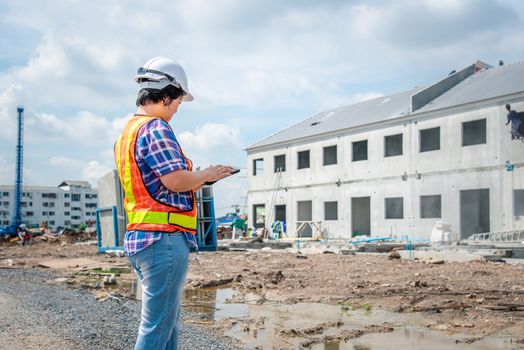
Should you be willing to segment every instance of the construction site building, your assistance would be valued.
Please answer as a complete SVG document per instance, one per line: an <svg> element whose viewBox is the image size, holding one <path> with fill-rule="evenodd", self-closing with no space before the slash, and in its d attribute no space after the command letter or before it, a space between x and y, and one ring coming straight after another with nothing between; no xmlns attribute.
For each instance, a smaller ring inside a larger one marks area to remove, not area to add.
<svg viewBox="0 0 524 350"><path fill-rule="evenodd" d="M506 125L506 103L518 112L524 111L524 62L493 67L479 61L451 74L433 84L319 113L247 147L249 227L269 228L275 220L286 221L286 234L290 237L315 235L315 227L320 226L330 238L349 238L357 234L428 239L435 224L449 225L452 240L462 239L474 233L524 230L524 142L511 139L510 126Z"/></svg>
<svg viewBox="0 0 524 350"><path fill-rule="evenodd" d="M96 213L96 209L98 205L98 193L97 189L93 189L89 183L85 181L78 181L64 180L58 187L44 186L23 186L20 205L22 210L22 217L21 222L32 226L37 226L46 221L51 229L59 226L77 229L83 224L95 223ZM4 226L8 226L13 215L15 197L14 194L14 186L0 185L0 225Z"/></svg>

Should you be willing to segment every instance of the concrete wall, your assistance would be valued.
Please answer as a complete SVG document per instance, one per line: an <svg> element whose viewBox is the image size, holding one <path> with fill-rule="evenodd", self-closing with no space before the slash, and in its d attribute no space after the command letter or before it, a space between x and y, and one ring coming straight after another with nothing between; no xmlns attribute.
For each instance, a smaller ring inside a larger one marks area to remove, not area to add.
<svg viewBox="0 0 524 350"><path fill-rule="evenodd" d="M524 147L524 143L510 140L509 126L505 126L506 112L502 104L458 113L436 116L389 125L383 128L353 133L348 132L333 138L316 140L306 144L291 144L284 147L248 153L248 185L249 225L253 226L252 205L265 203L267 215L273 197L276 180L273 161L275 155L286 154L286 171L282 173L282 188L276 194L275 205L286 204L288 234L294 235L297 212L296 201L313 200L313 221L322 221L332 237L350 237L352 228L351 217L351 197L370 197L371 215L371 232L373 236L391 235L429 238L433 226L438 220L451 225L454 239L460 238L460 190L489 188L490 222L490 232L524 229L524 218L513 218L513 189L524 189ZM462 146L462 123L486 118L486 144ZM441 218L420 219L420 195L441 195ZM440 126L440 149L421 153L419 136L420 130ZM384 136L403 133L403 155L384 158ZM404 202L404 219L385 219L385 201L386 197L402 197ZM368 160L351 162L351 142L368 139ZM338 164L322 166L323 147L338 145ZM324 201L338 201L338 221L324 221ZM297 169L297 152L310 149L310 169ZM253 159L264 158L264 175L253 177ZM513 102L512 107L518 110L524 110L524 102ZM514 171L506 171L505 161L516 164Z"/></svg>

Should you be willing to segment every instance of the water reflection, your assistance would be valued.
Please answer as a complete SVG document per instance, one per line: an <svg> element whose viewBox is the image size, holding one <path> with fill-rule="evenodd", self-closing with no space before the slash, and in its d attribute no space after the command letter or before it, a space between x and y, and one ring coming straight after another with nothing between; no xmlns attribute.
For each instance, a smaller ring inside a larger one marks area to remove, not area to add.
<svg viewBox="0 0 524 350"><path fill-rule="evenodd" d="M208 288L204 289L196 289L192 290L188 289L184 290L184 296L182 306L186 311L199 313L203 319L213 320L217 320L230 317L239 318L246 317L248 313L248 305L241 303L232 303L228 302L235 296L235 291L231 288Z"/></svg>
<svg viewBox="0 0 524 350"><path fill-rule="evenodd" d="M401 314L388 312L380 309L373 309L373 312L366 314L366 310L358 309L344 312L339 305L331 305L316 303L301 303L290 305L282 304L230 303L229 300L239 300L232 288L210 288L208 289L184 290L183 310L198 313L202 319L217 320L232 318L236 320L225 334L240 341L245 349L271 349L277 346L283 349L299 349L302 341L314 339L311 350L373 350L392 349L415 350L423 349L430 350L439 350L448 348L470 350L495 350L510 349L512 337L508 336L490 336L470 344L459 342L467 336L458 334L453 335L412 325L428 323L421 314ZM370 325L382 325L385 321L394 326L394 331L386 333L371 333L343 342L322 343L324 336L365 328ZM342 325L328 327L317 334L309 336L289 335L291 330L300 330L328 322L335 324L340 321ZM249 301L254 298L249 296Z"/></svg>

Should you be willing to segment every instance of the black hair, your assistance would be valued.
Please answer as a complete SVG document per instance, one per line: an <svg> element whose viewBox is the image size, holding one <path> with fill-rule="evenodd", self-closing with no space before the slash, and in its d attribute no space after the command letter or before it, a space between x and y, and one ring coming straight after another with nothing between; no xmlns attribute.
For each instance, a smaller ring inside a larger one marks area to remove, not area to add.
<svg viewBox="0 0 524 350"><path fill-rule="evenodd" d="M507 110L510 110L511 108L510 104L506 104L505 106Z"/></svg>
<svg viewBox="0 0 524 350"><path fill-rule="evenodd" d="M136 101L136 106L144 106L150 103L154 103L163 102L164 105L167 106L174 100L184 95L184 91L172 85L169 85L161 89L147 88L141 89L138 94Z"/></svg>

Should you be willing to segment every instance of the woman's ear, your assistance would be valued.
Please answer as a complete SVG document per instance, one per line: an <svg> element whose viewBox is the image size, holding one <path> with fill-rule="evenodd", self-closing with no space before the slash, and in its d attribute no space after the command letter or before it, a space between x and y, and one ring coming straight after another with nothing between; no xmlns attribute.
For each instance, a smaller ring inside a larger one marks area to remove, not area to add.
<svg viewBox="0 0 524 350"><path fill-rule="evenodd" d="M169 106L173 99L169 98L171 97L165 96L163 99L163 102L164 106L167 106L165 107Z"/></svg>

